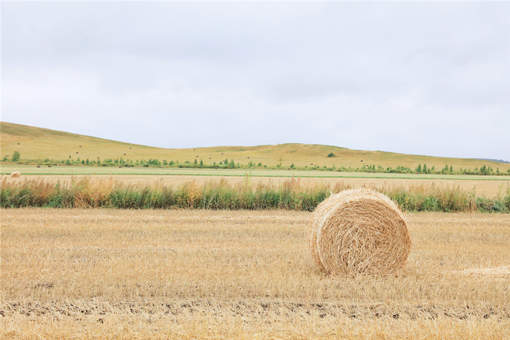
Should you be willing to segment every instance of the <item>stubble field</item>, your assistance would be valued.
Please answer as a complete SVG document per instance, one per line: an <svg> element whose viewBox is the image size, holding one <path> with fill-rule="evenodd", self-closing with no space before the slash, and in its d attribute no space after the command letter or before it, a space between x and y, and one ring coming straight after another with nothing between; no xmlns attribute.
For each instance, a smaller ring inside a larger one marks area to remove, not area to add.
<svg viewBox="0 0 510 340"><path fill-rule="evenodd" d="M326 177L328 172L312 171L310 176L320 175L316 177L300 177L301 172L282 172L281 176L270 177L271 172L251 175L250 173L232 170L213 174L209 172L187 174L186 172L168 172L163 175L143 174L132 174L128 172L121 174L111 174L107 172L101 175L95 174L71 174L63 175L50 173L37 175L23 175L18 178L12 178L7 175L0 176L0 181L5 180L13 182L22 183L27 180L43 181L49 183L69 183L74 180L87 179L94 181L106 181L110 180L127 185L138 185L142 186L161 185L177 187L185 183L194 182L200 184L215 182L222 180L230 184L236 184L248 182L254 185L258 184L277 185L295 178L304 186L328 185L332 187L336 185L347 186L354 188L367 187L378 190L400 188L405 190L428 189L437 188L442 189L451 188L468 192L485 197L494 198L506 194L510 189L510 179L506 176L440 176L426 175L418 176L414 175L394 176L390 174L357 174L348 174L343 177Z"/></svg>
<svg viewBox="0 0 510 340"><path fill-rule="evenodd" d="M419 213L407 214L413 246L407 265L398 274L382 277L327 277L313 266L307 242L311 213L279 210L251 211L61 209L3 209L1 213L1 275L0 338L246 338L338 338L505 339L510 332L510 216L506 214L471 214Z"/></svg>

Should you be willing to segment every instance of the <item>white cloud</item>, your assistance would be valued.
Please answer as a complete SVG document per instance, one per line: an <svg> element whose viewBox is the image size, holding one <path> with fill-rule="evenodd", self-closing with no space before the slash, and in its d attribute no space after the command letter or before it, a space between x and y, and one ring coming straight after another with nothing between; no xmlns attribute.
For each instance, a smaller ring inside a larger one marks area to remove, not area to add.
<svg viewBox="0 0 510 340"><path fill-rule="evenodd" d="M323 143L355 148L437 155L510 159L510 42L509 3L471 4L357 4L349 3L303 4L261 4L97 3L10 3L2 2L2 120L10 121L165 147L184 147L214 145L246 145L290 142Z"/></svg>

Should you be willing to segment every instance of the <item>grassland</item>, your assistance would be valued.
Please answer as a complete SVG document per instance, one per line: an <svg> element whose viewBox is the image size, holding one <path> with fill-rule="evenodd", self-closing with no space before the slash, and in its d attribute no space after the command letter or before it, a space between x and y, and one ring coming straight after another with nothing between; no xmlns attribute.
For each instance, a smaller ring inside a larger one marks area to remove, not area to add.
<svg viewBox="0 0 510 340"><path fill-rule="evenodd" d="M192 169L114 168L106 167L102 168L72 167L42 167L10 165L0 167L1 180L9 177L7 175L15 171L20 171L23 176L15 181L22 182L26 180L43 180L50 183L68 183L72 180L79 180L85 177L93 179L109 179L129 185L140 185L151 186L156 185L179 186L185 183L193 181L200 185L209 182L223 180L231 184L239 184L248 180L253 184L276 185L293 178L298 178L303 185L319 185L360 187L364 186L379 190L401 188L408 190L421 187L423 190L459 188L459 190L472 192L475 196L479 195L489 198L504 197L510 188L510 176L441 175L389 174L328 172L320 171L263 170L259 169L250 170L242 169Z"/></svg>
<svg viewBox="0 0 510 340"><path fill-rule="evenodd" d="M455 180L447 179L437 180L376 178L298 178L301 184L306 187L311 186L350 187L354 188L367 187L382 191L398 189L410 191L417 188L421 191L434 191L435 189L448 190L456 189L469 192L476 196L480 196L488 198L503 198L510 188L510 181L484 180ZM285 177L269 178L262 177L230 176L226 177L206 176L182 175L178 176L134 175L97 176L75 175L54 175L48 176L31 175L18 178L11 178L7 176L1 176L0 179L15 183L22 183L27 180L34 181L42 181L53 184L60 183L66 185L72 182L88 178L92 181L106 181L110 180L128 186L163 186L178 187L193 181L196 185L202 185L213 182L223 181L234 186L248 182L255 186L260 185L277 186L290 179Z"/></svg>
<svg viewBox="0 0 510 340"><path fill-rule="evenodd" d="M435 180L501 181L504 182L510 182L510 176L498 175L499 176L479 175L458 175L424 174L375 173L310 170L248 169L212 169L190 168L131 168L97 167L64 166L54 167L35 166L18 164L7 164L3 163L0 168L0 175L7 175L15 171L17 171L24 175L87 175L91 176L100 175L120 176L125 175L170 176L225 177L246 177L285 178L322 178L326 179L330 178L335 179L340 178L383 179Z"/></svg>
<svg viewBox="0 0 510 340"><path fill-rule="evenodd" d="M47 338L110 339L142 338L323 339L510 339L510 220L508 214L456 213L407 213L413 246L407 266L395 275L380 277L328 277L314 266L307 245L310 212L271 209L262 211L200 210L156 210L27 208L23 209L0 209L0 338ZM326 188L369 187L389 193L406 192L416 195L431 193L472 199L480 196L503 201L510 189L510 176L426 175L271 169L132 168L75 166L37 167L8 162L1 165L2 184L43 183L44 190L35 191L40 196L56 185L71 188L81 181L90 183L79 197L100 198L116 185L123 188L147 188L156 192L164 187L193 189L192 202L199 197L197 188L213 187L220 180L227 189L241 192L247 188L281 188L291 179L308 194ZM510 165L470 159L457 159L362 151L321 145L290 144L248 147L220 147L185 149L162 149L1 122L0 127L0 157L19 151L22 159L106 159L159 160L219 162L227 159L244 164L250 162L273 166L342 166L356 168L363 164L415 167L420 163L441 168L446 164L459 168L478 168L485 164L506 173ZM4 176L20 170L21 178Z"/></svg>
<svg viewBox="0 0 510 340"><path fill-rule="evenodd" d="M505 173L510 169L510 164L472 159L448 158L413 155L376 151L355 150L333 146L304 144L290 144L251 146L234 146L176 149L166 149L119 142L115 141L52 130L4 122L0 122L0 157L11 156L14 151L18 151L21 155L21 159L35 160L52 159L56 160L79 159L117 159L144 160L153 159L178 161L182 163L187 161L202 160L208 164L217 163L226 159L243 164L251 162L255 164L261 163L267 166L274 167L281 163L283 167L288 167L292 164L298 167L312 166L343 167L359 168L364 164L372 164L384 167L393 167L402 166L414 169L420 164L426 163L429 167L434 166L439 169L447 164L452 166L456 169L464 168L473 169L486 165ZM335 157L327 157L331 152Z"/></svg>
<svg viewBox="0 0 510 340"><path fill-rule="evenodd" d="M266 339L270 338L373 339L508 339L510 332L510 221L507 215L420 213L407 215L413 246L407 266L395 275L380 277L327 277L313 265L307 245L310 213L285 211L254 211L144 210L15 209L1 211L1 273L0 338L180 338L185 339L210 338Z"/></svg>
<svg viewBox="0 0 510 340"><path fill-rule="evenodd" d="M302 183L300 179L292 179L275 184L262 182L252 183L248 177L242 183L230 183L224 180L205 182L199 185L196 181L185 182L175 186L166 185L161 181L155 181L149 184L127 184L122 181L115 181L111 178L98 180L87 177L78 178L74 177L67 181L52 181L14 178L4 177L0 184L0 207L7 208L42 207L62 208L172 209L180 208L189 209L225 209L232 210L247 209L252 210L281 209L313 211L317 205L331 194L353 188L353 185L347 185L341 182L332 185L316 183ZM457 187L426 186L392 187L382 187L363 185L381 192L397 203L403 211L438 211L447 212L470 211L510 213L510 187L492 198L477 195L475 191L464 191Z"/></svg>

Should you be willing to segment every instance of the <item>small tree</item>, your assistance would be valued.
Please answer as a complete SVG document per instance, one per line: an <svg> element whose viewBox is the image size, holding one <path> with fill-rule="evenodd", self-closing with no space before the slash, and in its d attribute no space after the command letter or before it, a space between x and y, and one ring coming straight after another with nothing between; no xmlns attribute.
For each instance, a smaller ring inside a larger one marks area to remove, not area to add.
<svg viewBox="0 0 510 340"><path fill-rule="evenodd" d="M11 159L14 163L15 162L19 161L20 157L20 153L18 151L14 151Z"/></svg>
<svg viewBox="0 0 510 340"><path fill-rule="evenodd" d="M329 158L335 157L335 154L332 152L331 152L326 156Z"/></svg>

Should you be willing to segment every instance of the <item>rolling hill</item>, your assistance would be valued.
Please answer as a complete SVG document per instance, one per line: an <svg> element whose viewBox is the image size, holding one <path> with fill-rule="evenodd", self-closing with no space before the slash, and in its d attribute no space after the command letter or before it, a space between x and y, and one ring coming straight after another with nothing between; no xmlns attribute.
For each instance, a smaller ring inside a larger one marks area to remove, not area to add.
<svg viewBox="0 0 510 340"><path fill-rule="evenodd" d="M42 128L4 122L0 122L0 157L9 156L16 150L21 154L21 160L43 160L47 158L55 160L76 159L114 159L121 158L134 160L149 159L170 160L182 162L197 159L202 160L208 164L226 159L245 164L251 162L274 166L280 163L285 167L293 163L299 167L315 165L324 166L341 166L357 168L364 164L373 164L385 167L393 167L402 166L413 168L423 163L440 168L447 164L457 168L478 168L485 165L505 171L510 168L510 164L487 160L436 157L415 155L376 151L355 150L333 146L309 144L290 144L247 146L231 146L173 149L161 148L127 143ZM334 153L334 157L328 157L329 153Z"/></svg>

